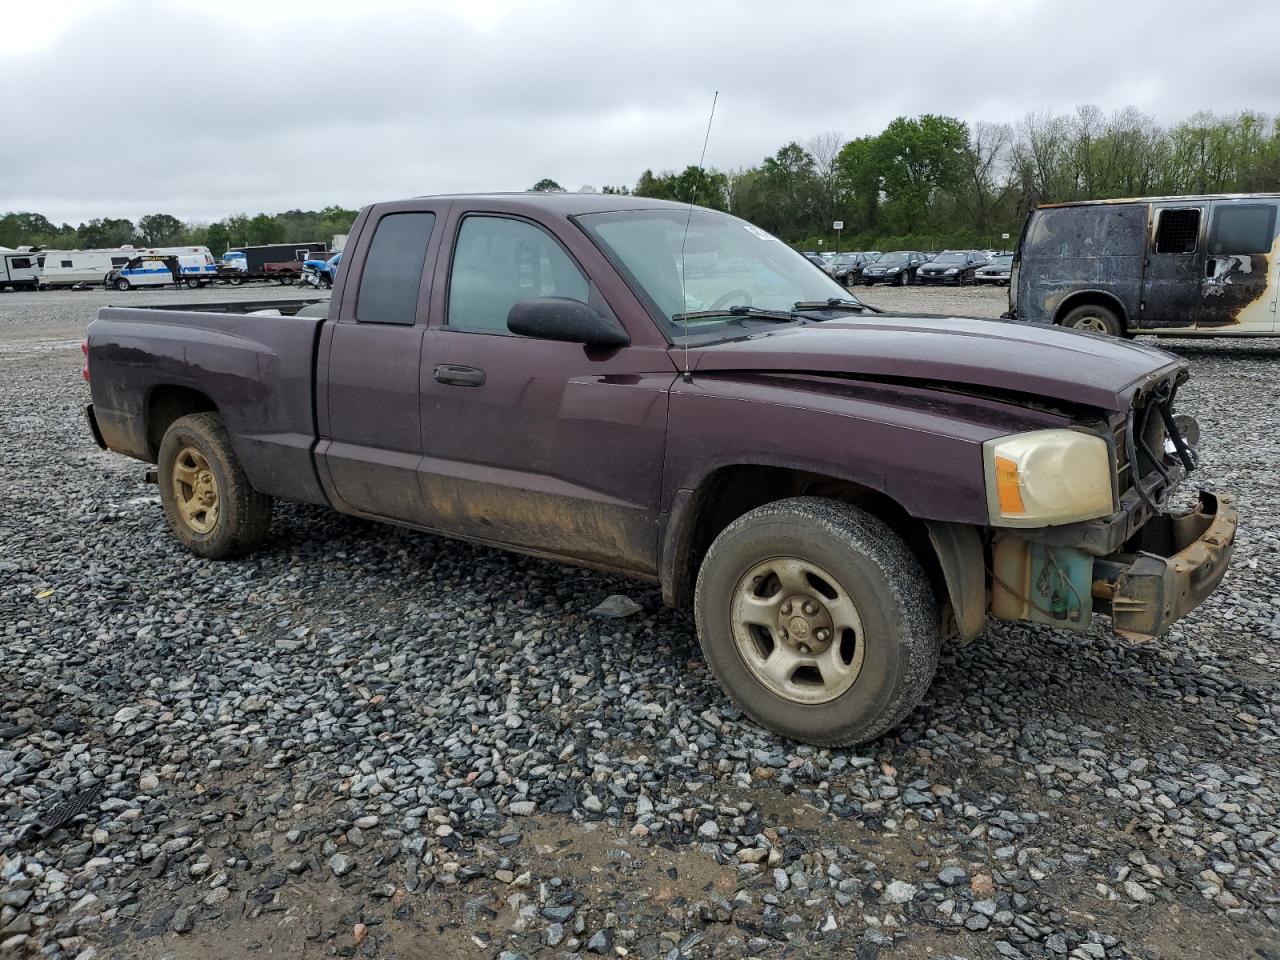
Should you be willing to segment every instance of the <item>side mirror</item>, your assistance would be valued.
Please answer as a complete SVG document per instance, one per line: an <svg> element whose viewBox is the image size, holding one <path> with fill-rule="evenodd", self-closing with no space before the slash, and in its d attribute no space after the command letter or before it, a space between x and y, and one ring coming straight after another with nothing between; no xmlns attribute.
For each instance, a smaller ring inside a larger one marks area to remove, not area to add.
<svg viewBox="0 0 1280 960"><path fill-rule="evenodd" d="M559 297L541 297L523 300L514 304L508 314L507 327L512 333L535 338L578 343L591 347L615 348L630 344L630 337L616 320L602 315L590 306L577 300Z"/></svg>

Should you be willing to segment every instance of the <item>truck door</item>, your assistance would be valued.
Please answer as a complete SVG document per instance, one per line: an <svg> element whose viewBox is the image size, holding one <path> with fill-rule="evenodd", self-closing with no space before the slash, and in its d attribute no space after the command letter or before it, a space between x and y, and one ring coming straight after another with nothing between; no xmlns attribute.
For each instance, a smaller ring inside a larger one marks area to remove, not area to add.
<svg viewBox="0 0 1280 960"><path fill-rule="evenodd" d="M423 522L423 506L417 477L422 458L419 404L419 365L422 340L426 326L431 271L425 269L428 256L434 256L435 211L391 209L361 231L370 238L354 261L362 270L343 288L341 309L330 307L342 319L324 325L317 365L318 428L317 462L327 494L338 509L413 523Z"/></svg>
<svg viewBox="0 0 1280 960"><path fill-rule="evenodd" d="M422 488L438 529L463 536L649 575L656 572L657 536L668 391L676 373L663 345L637 342L619 349L591 350L579 344L511 335L505 324L509 310L517 301L540 296L571 297L617 315L565 245L540 224L513 216L476 211L455 217L456 244L448 267L448 288L437 293L441 307L424 345L422 371L424 467ZM583 237L578 255L598 258L597 269L611 270ZM633 296L624 286L613 298Z"/></svg>
<svg viewBox="0 0 1280 960"><path fill-rule="evenodd" d="M1213 202L1207 244L1207 255L1201 280L1198 328L1221 335L1248 335L1269 334L1277 331L1277 291L1280 287L1280 245L1277 241L1277 201L1272 198L1218 200Z"/></svg>
<svg viewBox="0 0 1280 960"><path fill-rule="evenodd" d="M1200 298L1200 279L1204 270L1205 256L1203 239L1206 203L1152 203L1147 252L1143 277L1140 317L1140 328L1156 331L1191 330L1195 328Z"/></svg>

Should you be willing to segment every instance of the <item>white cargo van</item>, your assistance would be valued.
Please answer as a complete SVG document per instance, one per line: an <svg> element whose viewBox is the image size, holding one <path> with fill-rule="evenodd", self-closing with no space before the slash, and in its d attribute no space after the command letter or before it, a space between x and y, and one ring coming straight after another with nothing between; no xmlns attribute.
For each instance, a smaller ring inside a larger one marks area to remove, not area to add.
<svg viewBox="0 0 1280 960"><path fill-rule="evenodd" d="M147 248L138 250L139 255L173 256L178 257L181 280L187 287L202 286L217 276L218 265L207 246L175 246L171 247Z"/></svg>

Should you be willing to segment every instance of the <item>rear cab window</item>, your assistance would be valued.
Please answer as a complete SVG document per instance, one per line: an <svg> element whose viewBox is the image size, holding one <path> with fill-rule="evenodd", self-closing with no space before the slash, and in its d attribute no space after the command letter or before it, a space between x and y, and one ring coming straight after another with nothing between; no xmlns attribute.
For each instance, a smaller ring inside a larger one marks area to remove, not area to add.
<svg viewBox="0 0 1280 960"><path fill-rule="evenodd" d="M413 325L416 320L419 290L423 280L426 255L435 222L435 214L428 212L388 213L379 219L365 260L358 291L355 315L357 321L363 323Z"/></svg>

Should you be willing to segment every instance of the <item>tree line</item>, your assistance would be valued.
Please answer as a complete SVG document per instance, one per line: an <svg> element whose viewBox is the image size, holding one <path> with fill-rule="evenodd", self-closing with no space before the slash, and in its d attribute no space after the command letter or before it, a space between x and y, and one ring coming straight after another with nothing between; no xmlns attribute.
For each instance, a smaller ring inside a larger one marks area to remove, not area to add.
<svg viewBox="0 0 1280 960"><path fill-rule="evenodd" d="M723 170L690 166L681 171L643 171L634 185L583 186L582 191L627 194L689 202L732 212L802 248L871 249L1012 246L1027 212L1039 203L1130 196L1280 190L1280 118L1250 111L1221 116L1203 111L1166 128L1132 106L1108 114L1095 105L1082 105L1066 115L1032 111L1016 123L974 122L930 114L895 119L880 133L847 140L834 131L787 143L757 165ZM103 218L58 226L36 213L10 213L0 218L0 246L36 245L51 248L205 244L216 254L234 245L328 239L349 230L357 212L334 206L322 210L234 216L209 224L184 222L169 214L150 214L137 220ZM536 191L563 190L556 181L546 177L529 188ZM838 220L845 226L838 239L831 225Z"/></svg>
<svg viewBox="0 0 1280 960"><path fill-rule="evenodd" d="M1039 203L1135 196L1274 191L1280 189L1280 118L1249 111L1223 116L1202 112L1166 128L1132 106L1107 114L1095 105L1082 105L1069 114L1030 113L1016 123L973 122L935 115L896 118L880 133L846 141L835 131L787 143L755 166L726 170L643 171L634 187L605 187L604 192L620 192L700 204L732 212L804 249L831 248L837 240L832 223L843 221L842 249L940 249L946 247L1012 247L1028 212Z"/></svg>
<svg viewBox="0 0 1280 960"><path fill-rule="evenodd" d="M348 233L358 211L331 205L319 211L293 210L276 214L234 215L212 223L185 222L170 214L160 213L142 216L136 223L126 218L96 218L74 226L68 223L57 225L37 213L8 213L0 218L0 246L14 247L28 245L52 249L88 249L126 246L168 246L205 245L217 256L234 246L307 241L330 241L333 235Z"/></svg>

